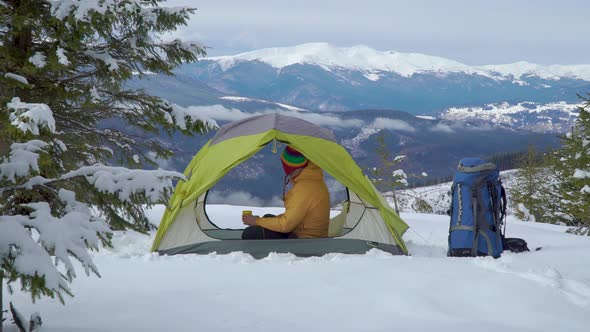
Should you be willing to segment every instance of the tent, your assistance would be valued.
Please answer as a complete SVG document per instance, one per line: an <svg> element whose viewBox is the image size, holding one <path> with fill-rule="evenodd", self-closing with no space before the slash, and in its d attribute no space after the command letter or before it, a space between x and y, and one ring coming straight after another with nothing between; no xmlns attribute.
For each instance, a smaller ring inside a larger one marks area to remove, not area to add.
<svg viewBox="0 0 590 332"><path fill-rule="evenodd" d="M271 252L289 252L299 256L317 256L332 252L347 253L363 253L374 247L395 254L408 254L402 236L408 227L387 203L345 149L337 143L333 132L298 118L273 113L251 117L222 126L213 138L203 146L187 167L184 173L186 180L178 183L163 216L151 250L164 254L196 253L201 254L216 252L220 254L238 251L250 253L255 257L265 257ZM253 156L266 145L278 141L292 146L346 187L349 199L344 202L342 212L330 221L329 238L315 239L258 240L241 240L241 229L220 229L210 221L205 211L207 192L219 180L233 168Z"/></svg>

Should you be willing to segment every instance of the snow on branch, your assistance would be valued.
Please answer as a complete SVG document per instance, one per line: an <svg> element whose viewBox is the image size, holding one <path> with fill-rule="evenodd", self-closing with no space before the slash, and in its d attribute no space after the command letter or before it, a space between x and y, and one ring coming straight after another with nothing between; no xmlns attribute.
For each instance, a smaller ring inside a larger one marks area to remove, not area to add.
<svg viewBox="0 0 590 332"><path fill-rule="evenodd" d="M173 120L175 121L177 126L183 130L187 129L187 121L193 123L199 121L203 122L207 128L217 128L219 127L216 121L208 118L204 116L198 112L198 108L192 107L183 107L176 104L171 105L172 109L172 117L167 117L167 119L170 124L173 124Z"/></svg>
<svg viewBox="0 0 590 332"><path fill-rule="evenodd" d="M112 6L117 2L115 0L95 1L64 0L63 0L59 0L55 1L51 1L52 15L61 20L65 19L69 15L73 15L76 20L85 21L89 21L89 13L92 11L102 14L106 13L110 6Z"/></svg>
<svg viewBox="0 0 590 332"><path fill-rule="evenodd" d="M398 163L403 161L408 157L405 155L399 155L394 158L393 162Z"/></svg>
<svg viewBox="0 0 590 332"><path fill-rule="evenodd" d="M88 1L70 0L55 0L51 1L52 11L52 15L61 20L65 19L67 16L72 15L76 20L83 21L90 21L90 13L94 12L103 15L109 11L113 11L118 6L122 6L129 11L136 11L140 12L145 22L156 23L158 11L164 11L169 14L183 15L187 15L188 7L160 7L158 6L146 7L146 1L142 0L128 0L124 2L117 0Z"/></svg>
<svg viewBox="0 0 590 332"><path fill-rule="evenodd" d="M122 167L112 167L99 164L96 165L83 167L75 171L70 172L61 177L61 179L67 179L79 176L83 176L96 188L101 192L116 194L121 201L130 201L133 194L142 193L149 199L149 203L155 203L161 200L162 196L173 189L172 179L185 179L184 175L178 172L161 170L140 170L136 169L132 170Z"/></svg>
<svg viewBox="0 0 590 332"><path fill-rule="evenodd" d="M32 277L44 277L46 287L53 291L64 290L69 293L67 282L75 277L75 271L70 256L75 257L82 265L86 273L94 272L98 275L97 270L86 248L98 249L102 236L111 231L104 221L93 216L88 206L75 200L75 193L61 189L59 193L60 200L65 204L66 215L57 218L52 214L49 204L45 202L33 203L24 205L33 210L29 216L20 215L12 216L0 216L0 261L15 260L12 265L17 272ZM66 271L66 276L62 275L55 265L60 263L64 264ZM31 229L36 230L37 236L32 236ZM49 254L55 257L55 262Z"/></svg>
<svg viewBox="0 0 590 332"><path fill-rule="evenodd" d="M581 179L586 178L590 178L590 172L577 169L576 169L573 176L575 178Z"/></svg>
<svg viewBox="0 0 590 332"><path fill-rule="evenodd" d="M46 66L47 62L47 58L46 57L43 53L39 52L37 52L27 60L38 68L42 68Z"/></svg>
<svg viewBox="0 0 590 332"><path fill-rule="evenodd" d="M22 84L27 85L29 85L28 80L24 77L23 76L12 73L7 73L3 76L6 78L8 78L17 81Z"/></svg>
<svg viewBox="0 0 590 332"><path fill-rule="evenodd" d="M56 54L58 58L58 62L63 65L65 66L69 66L70 64L70 62L67 57L65 53L65 50L60 47L60 48L57 49Z"/></svg>
<svg viewBox="0 0 590 332"><path fill-rule="evenodd" d="M20 98L14 97L11 101L7 103L7 108L12 111L9 116L12 125L24 132L25 134L29 131L35 135L40 135L40 128L45 127L52 133L56 131L55 124L55 120L52 112L48 105L39 103L29 103L21 102Z"/></svg>
<svg viewBox="0 0 590 332"><path fill-rule="evenodd" d="M33 240L29 231L22 225L28 221L27 217L20 215L18 216L0 216L0 260L4 261L11 258L14 259L13 267L20 273L33 277L34 276L44 277L47 288L54 290L67 289L67 284L53 264L51 258L47 252Z"/></svg>
<svg viewBox="0 0 590 332"><path fill-rule="evenodd" d="M86 204L75 201L74 193L61 189L59 192L60 200L65 203L67 212L63 217L57 218L52 215L49 204L45 202L33 203L26 205L35 210L31 214L32 218L21 222L25 226L33 228L39 233L38 242L49 252L53 253L57 261L65 265L68 278L72 279L76 276L73 264L68 256L73 255L82 265L87 275L91 272L98 273L86 248L98 250L101 241L98 234L109 233L110 229L102 219L95 218Z"/></svg>
<svg viewBox="0 0 590 332"><path fill-rule="evenodd" d="M406 173L401 169L397 169L392 172L392 176L396 182L397 182L405 186L408 186L407 177Z"/></svg>
<svg viewBox="0 0 590 332"><path fill-rule="evenodd" d="M101 61L108 67L110 71L115 71L119 69L119 65L117 60L112 57L108 52L104 51L100 52L94 51L89 50L84 53L86 55L93 58Z"/></svg>
<svg viewBox="0 0 590 332"><path fill-rule="evenodd" d="M30 170L37 172L39 172L39 167L38 162L39 156L38 152L40 151L48 145L47 143L39 140L32 140L25 143L13 143L11 146L11 151L9 157L0 164L0 179L5 178L15 184L17 177L23 177L29 174Z"/></svg>

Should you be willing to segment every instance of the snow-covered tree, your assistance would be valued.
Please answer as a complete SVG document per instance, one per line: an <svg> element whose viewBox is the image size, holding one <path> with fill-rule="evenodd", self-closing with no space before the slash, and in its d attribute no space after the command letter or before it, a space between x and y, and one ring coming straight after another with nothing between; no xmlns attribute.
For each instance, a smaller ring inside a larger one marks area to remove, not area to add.
<svg viewBox="0 0 590 332"><path fill-rule="evenodd" d="M43 296L60 297L70 293L67 282L75 276L71 256L80 261L86 273L98 273L87 251L107 242L108 225L114 228L130 228L145 231L149 228L143 205L158 202L171 190L173 180L183 178L182 174L160 170L151 171L138 169L143 165L156 165L154 158L169 158L173 152L158 138L162 133L173 134L177 129L186 134L203 132L215 124L157 97L126 87L125 82L133 77L139 78L152 73L172 74L172 70L182 63L195 61L205 50L200 46L175 40L164 40L162 36L185 24L194 10L187 8L169 8L160 6L161 0L1 0L0 5L0 278L11 284L19 279L22 289L31 293L34 299ZM112 167L113 162L126 167Z"/></svg>
<svg viewBox="0 0 590 332"><path fill-rule="evenodd" d="M551 169L554 177L560 180L552 186L551 209L552 215L560 221L576 227L573 231L579 234L590 235L590 116L590 100L585 98L586 105L580 108L579 116L575 126L568 134L562 137L562 146L553 154Z"/></svg>

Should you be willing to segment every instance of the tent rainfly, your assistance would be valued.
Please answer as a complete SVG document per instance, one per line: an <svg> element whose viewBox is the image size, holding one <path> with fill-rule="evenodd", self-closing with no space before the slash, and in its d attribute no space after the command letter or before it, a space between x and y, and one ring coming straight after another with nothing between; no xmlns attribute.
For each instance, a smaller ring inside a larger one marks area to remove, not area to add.
<svg viewBox="0 0 590 332"><path fill-rule="evenodd" d="M298 118L277 114L267 114L248 118L222 126L214 137L202 147L185 170L186 181L179 181L163 215L152 249L162 254L173 254L190 253L205 254L215 252L221 254L237 251L246 252L257 258L268 256L269 252L290 253L300 256L319 256L330 252L356 254L375 248L395 254L407 254L407 248L401 237L408 227L387 203L345 149L337 143L333 132ZM211 222L205 212L206 196L209 189L233 168L253 156L265 146L276 140L292 146L346 187L348 192L348 200L344 202L342 212L330 220L329 238L313 239L258 240L241 240L242 229L220 229Z"/></svg>

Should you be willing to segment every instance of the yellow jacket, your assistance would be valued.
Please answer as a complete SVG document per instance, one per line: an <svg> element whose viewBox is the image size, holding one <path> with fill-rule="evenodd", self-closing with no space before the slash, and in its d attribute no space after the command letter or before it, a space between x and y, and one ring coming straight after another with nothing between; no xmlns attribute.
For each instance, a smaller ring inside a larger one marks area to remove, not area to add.
<svg viewBox="0 0 590 332"><path fill-rule="evenodd" d="M285 233L293 232L299 238L315 238L328 237L328 228L330 217L330 204L329 193L323 179L323 171L316 165L311 162L297 175L292 179L293 187L285 194L285 212L275 217L267 218L258 218L255 224L264 228L278 232Z"/></svg>

